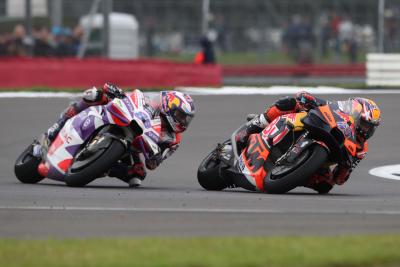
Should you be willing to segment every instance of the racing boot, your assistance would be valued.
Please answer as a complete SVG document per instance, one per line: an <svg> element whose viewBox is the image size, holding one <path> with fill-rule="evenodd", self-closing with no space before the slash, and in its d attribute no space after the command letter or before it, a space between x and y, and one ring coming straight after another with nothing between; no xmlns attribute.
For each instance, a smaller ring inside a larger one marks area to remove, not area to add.
<svg viewBox="0 0 400 267"><path fill-rule="evenodd" d="M68 118L60 118L57 122L52 125L46 132L46 133L42 134L41 140L37 142L38 141L35 141L35 145L33 147L33 154L36 158L42 155L42 151L47 150L48 148L57 136L58 134L61 130Z"/></svg>
<svg viewBox="0 0 400 267"><path fill-rule="evenodd" d="M139 163L134 163L134 164L129 166L129 165L125 163L121 163L117 164L110 169L108 173L108 176L117 178L129 184L129 187L139 187L146 176L146 171L143 163L141 162L137 162Z"/></svg>
<svg viewBox="0 0 400 267"><path fill-rule="evenodd" d="M47 131L46 133L50 143L54 141L54 140L65 124L67 120L75 116L83 108L78 107L79 103L76 102L72 104L61 113L59 118L57 122L52 125Z"/></svg>
<svg viewBox="0 0 400 267"><path fill-rule="evenodd" d="M240 128L235 136L236 145L239 150L246 146L249 136L252 134L261 132L268 124L264 114L257 115L255 114L248 114L247 116L247 120L248 122Z"/></svg>
<svg viewBox="0 0 400 267"><path fill-rule="evenodd" d="M40 141L35 144L33 148L33 152L34 156L39 156L39 152L45 150L49 149L48 148L52 143L55 139L62 128L65 124L67 120L71 118L77 114L82 110L88 106L83 102L85 101L81 101L79 102L74 102L61 113L59 118L42 136Z"/></svg>
<svg viewBox="0 0 400 267"><path fill-rule="evenodd" d="M125 162L118 163L111 168L108 173L108 176L117 178L129 184L129 187L136 187L140 186L142 182L145 178L147 173L144 165L137 153L131 153L131 156L129 160L125 159Z"/></svg>
<svg viewBox="0 0 400 267"><path fill-rule="evenodd" d="M43 145L39 141L35 139L32 145L32 155L37 158L41 159L43 154L42 151L42 149Z"/></svg>
<svg viewBox="0 0 400 267"><path fill-rule="evenodd" d="M139 187L141 185L142 181L140 178L134 177L135 178L131 178L128 183L129 185L129 187Z"/></svg>
<svg viewBox="0 0 400 267"><path fill-rule="evenodd" d="M46 134L45 134L49 141L51 141L48 143L52 143L58 134L60 132L66 121L66 119L64 120L60 120L55 123L47 130Z"/></svg>
<svg viewBox="0 0 400 267"><path fill-rule="evenodd" d="M73 117L83 110L92 105L103 104L105 95L99 90L95 87L84 91L82 101L74 102L69 106L61 113L59 118L57 122L52 125L47 131L46 134L50 144L52 143L65 124L67 120Z"/></svg>
<svg viewBox="0 0 400 267"><path fill-rule="evenodd" d="M127 177L131 177L128 182L130 188L131 187L136 187L140 186L142 182L146 176L146 171L143 163L141 162L137 162L139 163L135 163L128 171L128 173Z"/></svg>

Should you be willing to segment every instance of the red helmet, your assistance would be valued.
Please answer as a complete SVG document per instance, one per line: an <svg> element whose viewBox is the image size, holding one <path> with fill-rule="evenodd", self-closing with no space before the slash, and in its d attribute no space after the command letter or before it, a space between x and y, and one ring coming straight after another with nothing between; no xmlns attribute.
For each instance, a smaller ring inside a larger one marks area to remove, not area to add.
<svg viewBox="0 0 400 267"><path fill-rule="evenodd" d="M360 118L356 130L358 135L364 139L368 139L373 136L376 129L379 125L381 121L381 112L379 108L375 102L369 99L363 98L354 98L361 106Z"/></svg>

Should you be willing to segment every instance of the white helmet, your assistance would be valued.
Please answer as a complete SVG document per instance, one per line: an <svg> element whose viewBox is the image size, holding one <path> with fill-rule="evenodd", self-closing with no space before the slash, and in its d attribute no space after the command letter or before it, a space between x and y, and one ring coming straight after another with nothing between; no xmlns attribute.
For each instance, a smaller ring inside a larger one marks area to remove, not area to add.
<svg viewBox="0 0 400 267"><path fill-rule="evenodd" d="M177 133L185 131L190 123L195 114L195 108L193 100L188 94L176 91L161 91L161 104L162 106L161 113L172 130Z"/></svg>

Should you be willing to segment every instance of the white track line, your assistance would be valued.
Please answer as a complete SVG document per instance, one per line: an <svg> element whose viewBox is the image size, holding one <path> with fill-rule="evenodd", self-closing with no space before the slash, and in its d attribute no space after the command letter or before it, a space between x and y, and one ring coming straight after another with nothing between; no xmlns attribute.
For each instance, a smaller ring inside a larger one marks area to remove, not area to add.
<svg viewBox="0 0 400 267"><path fill-rule="evenodd" d="M283 210L261 209L217 209L195 208L151 208L107 207L85 206L87 207L71 206L0 206L0 210L33 210L56 211L107 211L116 212L120 211L129 212L171 212L194 213L231 213L254 214L328 214L354 214L359 215L363 214L370 215L400 215L400 211L392 210L388 210L384 211L380 210L351 211L331 210L333 211L321 210L304 211L294 210Z"/></svg>
<svg viewBox="0 0 400 267"><path fill-rule="evenodd" d="M82 96L82 93L77 93L57 92L0 92L0 98L73 98Z"/></svg>
<svg viewBox="0 0 400 267"><path fill-rule="evenodd" d="M388 166L383 166L374 168L369 171L370 174L376 176L383 178L396 180L400 180L400 165L386 165Z"/></svg>

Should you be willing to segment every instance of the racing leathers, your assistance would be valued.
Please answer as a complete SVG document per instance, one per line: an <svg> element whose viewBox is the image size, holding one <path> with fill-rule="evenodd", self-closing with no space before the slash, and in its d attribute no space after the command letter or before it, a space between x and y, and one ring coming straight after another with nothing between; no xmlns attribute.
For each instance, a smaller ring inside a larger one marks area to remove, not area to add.
<svg viewBox="0 0 400 267"><path fill-rule="evenodd" d="M131 94L139 94L144 96L144 107L146 112L150 114L152 126L158 128L160 133L158 145L160 148L160 152L148 158L143 162L140 155L146 147L142 145L147 143L142 141L140 136L136 137L132 143L130 157L122 161L111 168L108 174L109 176L118 178L126 182L133 187L139 186L146 176L146 168L152 170L156 168L177 149L181 140L181 133L176 133L167 127L160 115L161 103L159 95L152 97L144 95L140 90L134 90ZM61 114L57 122L51 126L45 134L47 138L47 146L50 146L68 119L72 118L88 107L98 105L104 105L115 98L121 98L125 97L124 92L116 86L107 82L102 88L98 88L94 87L85 91L81 100L73 103L66 109Z"/></svg>
<svg viewBox="0 0 400 267"><path fill-rule="evenodd" d="M310 110L311 108L325 104L327 101L315 97L309 93L303 91L299 93L294 97L284 97L279 99L263 113L259 115L250 115L249 120L244 127L241 128L236 135L236 142L239 148L243 148L247 143L249 136L252 134L261 132L268 124L278 117L287 114ZM330 166L324 166L315 174L311 177L305 186L314 190L320 193L327 193L332 189L335 184L341 185L347 181L352 171L365 156L368 150L368 142L362 138L357 136L357 151L356 156L352 158L352 162L341 162L333 168ZM344 103L348 101L356 101L351 99L350 99L345 101L338 101L339 107Z"/></svg>

